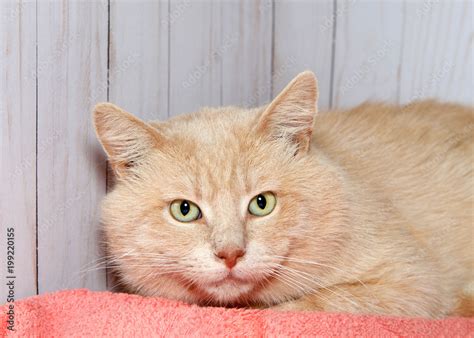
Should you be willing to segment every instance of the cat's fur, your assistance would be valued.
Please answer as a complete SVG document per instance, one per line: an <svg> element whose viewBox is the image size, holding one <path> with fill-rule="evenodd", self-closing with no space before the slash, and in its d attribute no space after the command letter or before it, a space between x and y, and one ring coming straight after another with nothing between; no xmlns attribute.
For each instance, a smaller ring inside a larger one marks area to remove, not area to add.
<svg viewBox="0 0 474 338"><path fill-rule="evenodd" d="M199 112L148 124L109 103L97 105L93 115L97 133L117 176L117 183L103 203L103 222L111 261L124 284L132 291L143 295L162 296L199 304L260 306L290 309L336 311L432 317L472 314L472 299L463 292L473 279L473 143L474 111L470 107L426 101L403 106L380 104L363 104L352 110L317 114L317 84L312 72L304 72L295 78L269 106L250 110L231 107L203 109ZM181 223L170 217L169 204L178 198L195 202L202 210L202 218L190 223ZM250 215L246 207L253 196L271 190L277 197L276 209L263 218ZM235 245L247 251L231 272L215 254L216 249Z"/></svg>

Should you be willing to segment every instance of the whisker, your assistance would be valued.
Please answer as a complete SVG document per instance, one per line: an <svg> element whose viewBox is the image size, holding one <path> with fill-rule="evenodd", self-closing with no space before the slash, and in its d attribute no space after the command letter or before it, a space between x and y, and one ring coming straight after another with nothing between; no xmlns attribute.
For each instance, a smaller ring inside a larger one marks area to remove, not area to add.
<svg viewBox="0 0 474 338"><path fill-rule="evenodd" d="M336 296L344 298L346 300L352 304L357 307L360 305L348 297L342 294L337 293L336 291L317 282L313 279L314 277L307 273L292 268L286 267L282 267L287 270L289 273L293 273L294 274L298 277L313 283L315 282L320 289L326 290L330 292ZM315 296L322 296L317 292L321 290L315 289L313 288L312 292L316 292ZM335 286L331 286L335 288L336 288L340 291L342 291L339 287ZM309 278L303 275L307 275L313 278Z"/></svg>
<svg viewBox="0 0 474 338"><path fill-rule="evenodd" d="M293 262L304 264L309 264L313 265L320 266L336 270L345 274L345 276L352 278L363 286L368 290L367 286L359 279L353 276L349 276L351 275L346 271L336 267L321 263L313 261L306 260L295 258L283 256L279 256L275 255L273 257L282 259Z"/></svg>

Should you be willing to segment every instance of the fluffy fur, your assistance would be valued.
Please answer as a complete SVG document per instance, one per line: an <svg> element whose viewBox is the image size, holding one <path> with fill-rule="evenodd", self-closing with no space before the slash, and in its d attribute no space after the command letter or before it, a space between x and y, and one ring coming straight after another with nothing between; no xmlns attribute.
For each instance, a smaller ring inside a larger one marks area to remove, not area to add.
<svg viewBox="0 0 474 338"><path fill-rule="evenodd" d="M317 115L317 84L312 72L304 72L295 78L269 106L248 110L233 107L205 108L196 113L175 117L167 121L146 123L110 103L96 105L93 117L97 133L117 177L116 185L103 202L103 221L110 260L121 280L131 291L144 295L167 297L200 304L267 307L433 317L472 314L472 299L464 292L473 278L473 144L474 111L470 107L426 101L403 106L380 104L364 104L348 111L336 111ZM199 205L203 217L191 223L179 223L169 213L170 202L185 198ZM253 216L247 211L249 200L266 190L276 194L277 204L272 213L263 217ZM216 251L231 246L246 251L231 270L215 255Z"/></svg>

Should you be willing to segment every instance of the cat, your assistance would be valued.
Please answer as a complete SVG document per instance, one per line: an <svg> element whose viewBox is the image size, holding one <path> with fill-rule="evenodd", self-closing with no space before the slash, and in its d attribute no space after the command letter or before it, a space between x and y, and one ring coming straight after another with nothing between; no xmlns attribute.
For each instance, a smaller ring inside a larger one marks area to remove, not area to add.
<svg viewBox="0 0 474 338"><path fill-rule="evenodd" d="M467 289L474 279L473 210L473 143L474 111L472 107L433 101L422 101L402 106L378 103L365 103L353 109L317 114L318 87L314 73L307 71L297 75L269 105L253 109L231 107L211 108L159 122L145 122L110 103L97 104L92 115L97 135L107 155L117 181L102 203L102 221L111 264L124 285L132 292L147 296L159 296L202 305L255 307L279 310L306 310L436 318L451 315L472 315L472 296Z"/></svg>

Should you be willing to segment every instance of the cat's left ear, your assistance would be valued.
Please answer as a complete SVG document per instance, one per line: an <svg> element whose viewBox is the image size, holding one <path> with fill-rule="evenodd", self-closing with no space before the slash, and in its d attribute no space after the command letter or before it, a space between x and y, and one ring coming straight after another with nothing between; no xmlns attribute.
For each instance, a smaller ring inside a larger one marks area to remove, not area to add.
<svg viewBox="0 0 474 338"><path fill-rule="evenodd" d="M318 90L316 76L310 71L306 71L297 75L270 104L266 109L261 116L257 126L259 132L264 133L275 139L283 139L293 144L297 147L297 153L307 152L310 146L314 118L317 113L317 108Z"/></svg>
<svg viewBox="0 0 474 338"><path fill-rule="evenodd" d="M160 147L163 143L164 139L157 130L150 125L115 105L110 103L100 103L95 106L93 113L93 122L99 140L108 156L111 166L117 177L124 177L129 171L132 168L144 160L151 151Z"/></svg>

